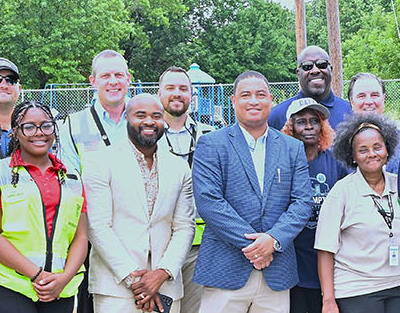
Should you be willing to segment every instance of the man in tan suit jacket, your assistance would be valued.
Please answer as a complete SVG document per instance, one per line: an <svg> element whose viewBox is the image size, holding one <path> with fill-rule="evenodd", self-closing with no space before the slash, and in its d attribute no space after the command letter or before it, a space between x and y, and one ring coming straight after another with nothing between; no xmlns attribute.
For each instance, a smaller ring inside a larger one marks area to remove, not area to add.
<svg viewBox="0 0 400 313"><path fill-rule="evenodd" d="M161 306L157 292L172 297L174 301L170 312L179 312L179 300L183 295L181 268L192 242L195 225L190 171L187 162L171 154L165 149L157 149L157 142L163 133L163 108L157 97L147 94L141 94L131 99L127 107L127 140L94 153L88 153L84 160L83 175L86 191L88 206L89 236L92 246L90 259L91 265L89 275L89 291L94 294L95 313L132 312L153 311L154 305Z"/></svg>

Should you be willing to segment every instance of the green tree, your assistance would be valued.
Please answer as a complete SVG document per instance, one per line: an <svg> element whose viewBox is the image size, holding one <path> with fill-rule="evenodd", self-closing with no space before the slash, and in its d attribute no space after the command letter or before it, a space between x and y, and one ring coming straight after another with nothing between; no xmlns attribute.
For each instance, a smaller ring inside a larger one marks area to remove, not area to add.
<svg viewBox="0 0 400 313"><path fill-rule="evenodd" d="M181 0L172 0L168 1L154 0L141 0L133 1L127 0L127 9L129 10L131 20L134 24L135 32L128 40L123 40L121 46L125 51L125 55L131 68L135 74L135 78L145 81L157 81L160 74L168 67L173 64L180 65L186 67L188 61L183 61L188 56L182 52L187 45L185 44L190 40L191 34L189 27L189 21L185 19L188 8Z"/></svg>
<svg viewBox="0 0 400 313"><path fill-rule="evenodd" d="M370 16L376 6L381 6L384 12L391 11L391 7L390 0L339 0L339 10L340 22L341 40L344 41L350 38L359 30L363 27L362 19ZM309 45L317 45L328 51L329 47L326 11L326 0L313 0L306 2L307 44Z"/></svg>
<svg viewBox="0 0 400 313"><path fill-rule="evenodd" d="M400 47L400 40L397 33L393 12L386 12L382 6L376 6L373 10L371 16L365 16L362 20L362 27L349 39L343 43L344 66L344 76L347 80L353 75L362 71L374 73L384 79L388 79L400 77L400 57L399 53ZM397 15L400 16L400 0L396 0Z"/></svg>
<svg viewBox="0 0 400 313"><path fill-rule="evenodd" d="M198 39L197 43L193 48L197 63L201 65L202 69L208 72L219 82L225 83L232 82L239 73L249 69L260 71L271 81L281 81L294 80L295 56L295 46L294 19L293 14L279 5L261 0L237 1L205 0L207 10L200 6L196 10L198 27L196 27Z"/></svg>
<svg viewBox="0 0 400 313"><path fill-rule="evenodd" d="M119 49L119 42L133 33L133 28L129 20L129 14L121 0L89 0L85 1L75 0L16 0L10 1L0 0L3 14L3 22L0 26L0 55L9 58L19 66L24 87L37 88L42 87L47 83L88 82L87 78L90 73L91 63L93 56L103 49Z"/></svg>
<svg viewBox="0 0 400 313"><path fill-rule="evenodd" d="M233 0L184 0L186 9L171 11L168 17L168 23L157 25L149 19L141 16L141 27L147 41L145 47L131 41L124 47L125 51L130 51L130 66L134 69L135 78L139 78L143 81L156 81L161 73L168 67L172 65L177 65L188 69L191 63L196 62L219 82L231 82L241 72L247 69L257 70L265 74L271 81L294 80L295 54L294 17L292 13L278 5L260 0L241 1Z"/></svg>

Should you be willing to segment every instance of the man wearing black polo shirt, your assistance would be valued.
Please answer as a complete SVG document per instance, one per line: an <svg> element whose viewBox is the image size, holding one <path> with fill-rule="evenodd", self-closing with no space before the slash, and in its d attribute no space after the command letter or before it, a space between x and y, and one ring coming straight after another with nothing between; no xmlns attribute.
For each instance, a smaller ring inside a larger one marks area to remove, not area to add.
<svg viewBox="0 0 400 313"><path fill-rule="evenodd" d="M350 103L334 95L331 88L332 72L333 69L330 63L330 58L327 52L318 46L309 46L302 51L298 57L298 65L296 70L301 90L296 96L284 101L272 108L268 121L269 126L273 127L279 130L283 127L286 121L286 111L293 100L310 97L322 104L329 109L330 113L329 122L334 130L337 126L343 120L345 115L352 114Z"/></svg>

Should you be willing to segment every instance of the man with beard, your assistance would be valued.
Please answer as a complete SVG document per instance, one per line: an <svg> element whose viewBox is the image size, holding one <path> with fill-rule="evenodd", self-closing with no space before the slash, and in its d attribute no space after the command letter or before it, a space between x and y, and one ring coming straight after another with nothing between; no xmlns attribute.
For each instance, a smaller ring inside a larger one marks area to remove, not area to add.
<svg viewBox="0 0 400 313"><path fill-rule="evenodd" d="M181 268L192 242L194 233L194 213L190 171L185 161L174 156L164 149L158 149L157 142L162 136L164 129L163 108L158 98L149 94L140 94L131 99L126 107L127 138L123 141L94 153L87 153L83 159L84 167L83 176L87 194L88 210L88 234L92 243L91 264L89 275L89 290L94 296L94 304L95 312L100 313L153 311L155 306L162 307L158 293L167 295L173 299L171 311L178 313L180 309L180 299L183 295Z"/></svg>
<svg viewBox="0 0 400 313"><path fill-rule="evenodd" d="M286 122L286 112L292 101L302 98L308 97L313 99L327 107L330 112L329 122L334 130L337 126L343 120L345 115L352 114L350 103L334 95L331 89L332 72L333 68L330 63L330 58L327 52L318 46L308 46L299 55L297 61L298 65L296 70L301 90L296 96L284 101L272 108L268 121L268 125L280 131Z"/></svg>
<svg viewBox="0 0 400 313"><path fill-rule="evenodd" d="M190 78L183 68L172 66L165 71L160 77L158 94L165 111L164 115L165 123L165 134L160 143L162 148L166 148L173 154L182 158L187 161L191 168L195 146L199 137L204 134L215 130L212 126L194 121L188 113L189 106L191 102L192 94L192 87ZM201 217L196 215L196 228L195 237L191 249L182 269L184 289L184 297L181 301L181 313L197 313L199 309L200 305L202 289L202 285L196 284L192 281L195 265L205 224Z"/></svg>

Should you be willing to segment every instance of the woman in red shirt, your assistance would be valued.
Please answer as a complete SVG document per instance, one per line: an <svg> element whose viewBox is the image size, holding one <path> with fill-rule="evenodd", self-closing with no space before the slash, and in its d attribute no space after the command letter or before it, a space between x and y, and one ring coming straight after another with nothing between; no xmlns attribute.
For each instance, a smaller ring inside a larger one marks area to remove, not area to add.
<svg viewBox="0 0 400 313"><path fill-rule="evenodd" d="M0 161L0 222L0 312L9 312L40 313L53 312L72 313L74 304L74 296L82 279L83 263L87 253L87 236L86 205L82 183L78 173L68 172L60 160L49 152L53 145L58 146L58 129L49 107L37 101L26 101L16 106L11 118L12 136L9 147L10 157Z"/></svg>

